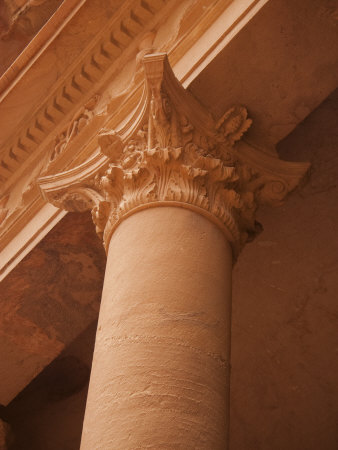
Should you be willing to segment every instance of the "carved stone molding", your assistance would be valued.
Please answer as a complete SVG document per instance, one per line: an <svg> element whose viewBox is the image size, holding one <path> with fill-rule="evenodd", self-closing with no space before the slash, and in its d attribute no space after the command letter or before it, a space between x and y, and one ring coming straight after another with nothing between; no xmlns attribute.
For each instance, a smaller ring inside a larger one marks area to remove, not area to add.
<svg viewBox="0 0 338 450"><path fill-rule="evenodd" d="M132 44L134 39L143 34L149 23L154 20L155 15L166 6L168 0L151 0L144 2L137 0L132 0L122 7L120 13L110 19L105 28L101 30L94 43L79 60L75 67L70 67L68 72L55 83L55 89L51 94L25 125L22 129L18 130L12 138L7 141L1 150L0 161L0 182L6 183L13 174L38 148L48 137L51 131L66 118L69 113L78 107L88 93L104 79L105 74L120 57L125 50Z"/></svg>
<svg viewBox="0 0 338 450"><path fill-rule="evenodd" d="M180 79L185 80L214 49L208 37L207 42L198 58L199 63L193 61L188 51L205 35L205 30L212 26L222 14L226 14L233 1L227 2L220 0L209 2L202 0L186 0L187 7L181 10L179 0L127 0L108 18L105 26L98 29L92 41L79 53L73 49L77 55L72 64L56 73L57 79L45 97L39 101L38 106L29 111L13 132L6 133L0 149L0 193L7 194L31 160L38 156L42 158L54 137L67 128L71 120L92 96L107 89L107 82L119 75L121 67L127 66L135 56L139 45L149 31L157 37L157 50L169 53L172 64L182 64L180 68ZM48 64L49 58L55 54L48 46L53 42L58 34L67 36L68 28L63 26L74 21L74 36L82 13L90 9L91 2L84 0L67 0L62 2L48 23L47 31L39 32L0 79L0 101L9 101L20 82L31 83L30 72L36 57L40 64ZM249 20L251 10L257 6L257 0L248 0L248 5L243 5L243 10L237 11L240 18L236 19L236 23ZM178 27L173 27L170 37L163 39L162 27L168 31L166 23L172 23L176 16L180 18ZM44 2L43 7L47 4L46 0L17 0L12 3L31 4L27 11L38 9L37 3ZM233 25L221 29L225 35L233 31ZM187 66L185 56L190 60L192 66L186 74ZM48 30L57 30L57 33L48 34ZM40 49L47 47L44 51L40 54ZM258 0L263 4L265 0Z"/></svg>
<svg viewBox="0 0 338 450"><path fill-rule="evenodd" d="M217 123L192 95L181 86L170 67L165 53L147 55L143 57L145 82L142 98L128 122L119 130L102 130L98 138L100 152L82 165L63 173L41 178L39 182L44 196L56 206L71 211L91 210L97 232L102 235L106 249L114 230L122 220L140 209L170 205L192 209L209 218L222 229L233 246L235 254L262 229L255 219L255 213L260 204L278 205L297 184L308 169L308 164L283 162L239 141L252 123L244 106L235 106L226 112Z"/></svg>

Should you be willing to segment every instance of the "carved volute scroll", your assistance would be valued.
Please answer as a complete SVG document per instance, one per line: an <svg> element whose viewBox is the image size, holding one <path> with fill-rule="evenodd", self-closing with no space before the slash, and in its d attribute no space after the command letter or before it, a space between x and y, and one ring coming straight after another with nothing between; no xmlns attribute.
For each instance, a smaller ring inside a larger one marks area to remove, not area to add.
<svg viewBox="0 0 338 450"><path fill-rule="evenodd" d="M106 249L114 230L123 219L138 210L155 206L172 205L194 210L210 219L223 230L232 244L235 256L247 241L252 239L261 228L255 219L256 210L260 204L279 204L298 183L308 168L308 163L288 163L267 155L240 141L242 136L253 122L248 118L246 108L234 105L217 123L189 92L182 87L171 70L166 54L150 54L143 57L145 84L142 99L129 121L119 130L102 130L99 136L100 153L79 167L57 175L41 178L40 185L44 196L56 206L69 210L90 210L98 233L102 234Z"/></svg>

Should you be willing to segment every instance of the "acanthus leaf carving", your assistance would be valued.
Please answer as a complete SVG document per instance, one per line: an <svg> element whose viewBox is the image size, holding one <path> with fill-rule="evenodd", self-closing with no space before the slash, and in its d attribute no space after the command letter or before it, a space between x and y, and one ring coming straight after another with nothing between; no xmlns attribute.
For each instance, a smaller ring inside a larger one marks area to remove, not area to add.
<svg viewBox="0 0 338 450"><path fill-rule="evenodd" d="M128 122L119 130L103 130L98 137L103 162L93 172L91 184L98 196L92 209L92 214L98 233L102 233L106 249L114 230L125 217L142 208L165 205L182 206L199 212L217 224L224 231L231 242L236 255L244 244L252 239L261 229L255 218L257 208L261 203L279 204L290 190L295 187L308 168L308 164L296 163L287 163L266 155L240 140L252 123L244 106L232 106L217 123L191 94L182 87L173 74L165 54L148 54L143 57L145 82L141 102ZM68 179L70 184L74 183L74 170L60 175ZM84 187L85 183L78 175L75 182Z"/></svg>

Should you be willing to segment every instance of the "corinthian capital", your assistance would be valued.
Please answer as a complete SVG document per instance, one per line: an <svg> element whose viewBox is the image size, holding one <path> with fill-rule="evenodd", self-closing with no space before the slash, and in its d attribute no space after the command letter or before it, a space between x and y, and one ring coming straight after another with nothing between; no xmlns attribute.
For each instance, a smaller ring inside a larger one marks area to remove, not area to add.
<svg viewBox="0 0 338 450"><path fill-rule="evenodd" d="M233 106L217 123L191 94L182 87L171 70L166 54L151 54L143 57L144 77L144 88L142 98L127 122L117 130L103 129L98 136L100 151L84 164L66 172L40 179L40 186L46 198L56 206L72 211L90 209L98 233L102 235L106 249L114 230L122 220L140 209L170 205L191 209L207 217L223 230L232 244L235 255L247 241L252 239L261 228L255 219L256 210L260 204L280 204L289 192L294 189L308 168L308 164L285 162L264 153L240 140L252 123L244 106Z"/></svg>

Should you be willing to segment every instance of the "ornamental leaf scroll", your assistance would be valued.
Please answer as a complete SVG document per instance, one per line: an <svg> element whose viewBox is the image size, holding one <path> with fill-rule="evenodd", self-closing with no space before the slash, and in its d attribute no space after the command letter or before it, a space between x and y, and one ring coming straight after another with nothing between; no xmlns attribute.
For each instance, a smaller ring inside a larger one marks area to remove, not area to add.
<svg viewBox="0 0 338 450"><path fill-rule="evenodd" d="M244 106L233 106L216 122L191 94L185 90L175 77L165 54L147 54L143 57L144 71L144 90L139 105L119 130L106 129L101 131L98 137L101 155L97 155L81 167L57 175L52 179L47 177L40 179L40 186L49 201L65 208L91 209L98 234L102 234L106 249L114 230L125 217L143 208L167 205L186 207L204 215L217 224L226 234L233 246L235 254L262 229L255 219L257 207L262 203L279 204L309 168L305 163L287 163L258 151L240 139L252 124Z"/></svg>

